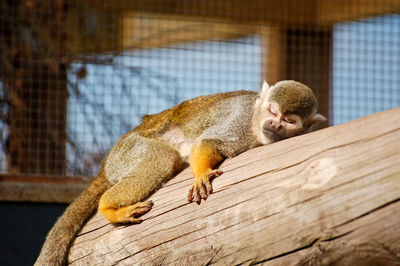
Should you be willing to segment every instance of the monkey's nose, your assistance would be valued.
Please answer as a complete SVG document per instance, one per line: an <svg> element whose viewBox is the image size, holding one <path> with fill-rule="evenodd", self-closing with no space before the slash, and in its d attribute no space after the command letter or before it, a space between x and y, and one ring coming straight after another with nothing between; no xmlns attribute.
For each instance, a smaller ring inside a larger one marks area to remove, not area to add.
<svg viewBox="0 0 400 266"><path fill-rule="evenodd" d="M270 128L276 131L276 133L282 133L283 127L279 122L271 120L269 123Z"/></svg>
<svg viewBox="0 0 400 266"><path fill-rule="evenodd" d="M281 128L281 125L275 121L271 120L270 119L269 125L270 123L270 127L276 130L280 130L278 129Z"/></svg>

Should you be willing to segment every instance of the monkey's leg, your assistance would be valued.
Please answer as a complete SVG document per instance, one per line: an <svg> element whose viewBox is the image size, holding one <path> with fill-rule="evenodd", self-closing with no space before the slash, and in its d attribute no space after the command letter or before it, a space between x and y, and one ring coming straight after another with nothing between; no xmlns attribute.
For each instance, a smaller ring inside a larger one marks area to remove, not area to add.
<svg viewBox="0 0 400 266"><path fill-rule="evenodd" d="M136 182L134 177L126 177L103 194L100 200L98 209L103 215L106 219L113 223L140 223L141 221L140 216L150 211L153 205L152 201L146 201L142 202L137 200L137 194L134 188L136 186Z"/></svg>
<svg viewBox="0 0 400 266"><path fill-rule="evenodd" d="M210 180L224 173L220 170L214 170L212 169L225 158L217 151L215 143L208 141L203 141L194 144L190 156L190 165L192 169L194 177L193 187L189 190L188 199L189 202L195 201L199 205L202 199L206 200L208 197L208 195L212 193L212 188Z"/></svg>
<svg viewBox="0 0 400 266"><path fill-rule="evenodd" d="M151 139L145 139L141 137L140 142L138 147L134 146L130 147L137 150L132 160L137 160L135 166L130 170L128 174L102 195L99 204L99 210L111 223L138 223L142 221L137 218L148 212L152 208L153 204L151 201L141 202L147 198L165 182L171 178L178 171L182 168L182 160L178 151L163 142Z"/></svg>

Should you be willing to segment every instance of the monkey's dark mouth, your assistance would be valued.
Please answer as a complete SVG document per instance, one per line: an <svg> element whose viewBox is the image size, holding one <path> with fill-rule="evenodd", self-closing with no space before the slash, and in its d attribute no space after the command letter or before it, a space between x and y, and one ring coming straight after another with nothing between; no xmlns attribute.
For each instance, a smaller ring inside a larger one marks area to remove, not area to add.
<svg viewBox="0 0 400 266"><path fill-rule="evenodd" d="M262 130L265 135L268 136L272 136L273 140L276 141L283 139L283 137L277 134L275 131L263 128Z"/></svg>

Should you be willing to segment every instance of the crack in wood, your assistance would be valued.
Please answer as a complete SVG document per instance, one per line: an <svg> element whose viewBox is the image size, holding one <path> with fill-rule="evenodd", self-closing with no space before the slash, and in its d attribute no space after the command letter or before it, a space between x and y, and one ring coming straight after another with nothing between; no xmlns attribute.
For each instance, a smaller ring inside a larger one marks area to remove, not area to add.
<svg viewBox="0 0 400 266"><path fill-rule="evenodd" d="M188 220L182 223L176 224L172 226L167 228L163 228L159 230L155 231L151 231L151 234L149 234L141 236L141 238L151 237L153 235L157 233L162 232L169 229L173 229L173 228L181 226L185 224L187 224L196 220L198 218L195 218ZM129 234L126 238L122 238L121 241L125 240L130 238ZM142 233L146 231L147 230L144 230L140 232ZM160 244L162 244L161 242ZM157 244L156 246L158 246Z"/></svg>
<svg viewBox="0 0 400 266"><path fill-rule="evenodd" d="M209 261L204 264L206 266L211 265L213 260L218 254L222 249L223 248L222 246L217 250L216 250L215 254L211 257Z"/></svg>
<svg viewBox="0 0 400 266"><path fill-rule="evenodd" d="M150 220L155 219L155 218L166 214L174 211L180 208L188 205L192 203L187 202L183 204L181 204L179 205L170 209L167 209L166 211L159 213L155 215L153 215L147 218L146 220Z"/></svg>
<svg viewBox="0 0 400 266"><path fill-rule="evenodd" d="M110 225L110 223L105 223L107 224L104 224L100 226L90 230L83 232L79 232L77 236L82 236L92 233L101 229ZM82 242L77 242L80 243Z"/></svg>
<svg viewBox="0 0 400 266"><path fill-rule="evenodd" d="M334 236L324 237L326 236L314 237L312 240L309 244L301 246L301 247L267 258L257 262L257 258L251 258L236 264L234 265L240 265L245 263L249 261L253 261L249 264L251 265L255 265L263 263L286 256L290 255L291 254L311 248L321 242L328 242L333 241L346 236L350 234L356 230L350 230ZM238 253L243 250L251 248L252 245L237 249L234 253ZM233 253L228 253L223 256L219 258L216 261L223 259L232 255Z"/></svg>
<svg viewBox="0 0 400 266"><path fill-rule="evenodd" d="M154 248L165 244L173 241L188 235L195 233L204 228L198 228L195 230L193 230L183 234L181 234L178 236L167 240L148 247L146 247L137 252L131 255L133 256L139 253L140 252L147 250L150 250Z"/></svg>
<svg viewBox="0 0 400 266"><path fill-rule="evenodd" d="M255 262L253 265L256 265L270 261L275 259L289 255L300 251L308 249L314 246L320 239L321 238L317 238L314 240L309 244L292 250L276 255L260 261Z"/></svg>
<svg viewBox="0 0 400 266"><path fill-rule="evenodd" d="M376 207L358 216L346 221L346 222L337 225L333 228L337 228L350 223L354 221L364 217L371 214L371 213L375 213L374 212L382 209L398 202L400 202L400 197L386 203Z"/></svg>
<svg viewBox="0 0 400 266"><path fill-rule="evenodd" d="M328 242L333 241L348 235L355 231L357 229L352 229L354 230L350 230L334 236L330 236L326 237L320 239L320 242Z"/></svg>
<svg viewBox="0 0 400 266"><path fill-rule="evenodd" d="M83 259L91 255L89 254L87 254L81 257L79 257L71 261L68 261L68 264L70 264L78 262L78 261Z"/></svg>
<svg viewBox="0 0 400 266"><path fill-rule="evenodd" d="M105 236L106 235L110 234L113 231L107 231L99 235L96 235L95 237L85 240L75 243L73 244L76 245L74 244L78 245L82 245L86 242L90 242L94 240L99 239ZM98 231L96 230L92 230L92 232Z"/></svg>

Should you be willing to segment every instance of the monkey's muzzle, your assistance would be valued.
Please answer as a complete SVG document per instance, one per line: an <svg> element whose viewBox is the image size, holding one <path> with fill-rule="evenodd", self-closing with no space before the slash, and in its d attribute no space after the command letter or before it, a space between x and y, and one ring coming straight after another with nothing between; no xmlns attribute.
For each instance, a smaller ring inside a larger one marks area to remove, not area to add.
<svg viewBox="0 0 400 266"><path fill-rule="evenodd" d="M273 130L272 129L264 128L263 127L262 131L265 136L271 139L275 142L280 140L284 138L284 137L281 136Z"/></svg>

